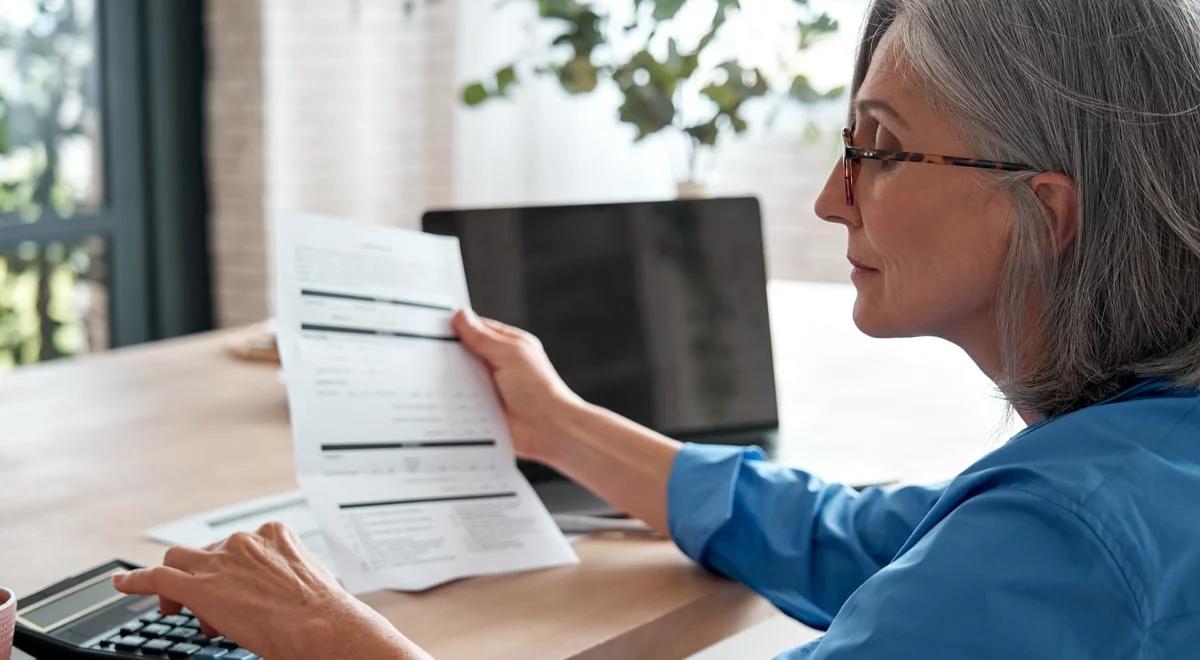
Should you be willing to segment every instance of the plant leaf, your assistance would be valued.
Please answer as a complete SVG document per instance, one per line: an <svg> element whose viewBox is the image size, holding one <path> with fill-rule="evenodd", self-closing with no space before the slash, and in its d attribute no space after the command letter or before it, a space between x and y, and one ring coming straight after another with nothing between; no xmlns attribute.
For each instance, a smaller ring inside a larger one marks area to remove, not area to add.
<svg viewBox="0 0 1200 660"><path fill-rule="evenodd" d="M719 133L719 129L716 116L706 122L685 128L684 131L695 139L701 144L707 146L711 146L715 145Z"/></svg>
<svg viewBox="0 0 1200 660"><path fill-rule="evenodd" d="M808 104L841 98L845 91L845 86L838 86L824 92L817 91L806 76L801 74L794 77L788 91L789 98L800 103Z"/></svg>
<svg viewBox="0 0 1200 660"><path fill-rule="evenodd" d="M619 109L619 120L634 125L637 130L636 142L670 125L675 115L675 108L670 96L661 89L649 84L624 86L621 90L625 98Z"/></svg>
<svg viewBox="0 0 1200 660"><path fill-rule="evenodd" d="M686 0L652 0L654 3L653 18L658 21L663 21L673 19L684 4Z"/></svg>
<svg viewBox="0 0 1200 660"><path fill-rule="evenodd" d="M538 0L538 7L539 15L545 18L555 18L570 21L574 20L582 13L586 10L586 6L576 0Z"/></svg>
<svg viewBox="0 0 1200 660"><path fill-rule="evenodd" d="M584 7L570 18L564 32L559 35L552 41L552 45L569 45L574 52L573 57L582 57L590 59L592 52L607 41L602 28L605 19L593 11Z"/></svg>
<svg viewBox="0 0 1200 660"><path fill-rule="evenodd" d="M668 43L668 56L662 67L664 74L674 78L672 85L676 84L680 80L688 78L697 70L699 62L698 51L683 55L678 49L677 44L674 38L669 38Z"/></svg>
<svg viewBox="0 0 1200 660"><path fill-rule="evenodd" d="M794 77L788 91L788 96L794 100L803 103L811 103L822 99L822 95L813 88L807 76L801 74Z"/></svg>
<svg viewBox="0 0 1200 660"><path fill-rule="evenodd" d="M488 92L482 83L477 82L466 85L463 89L462 94L463 102L468 106L478 106L485 102L488 98Z"/></svg>
<svg viewBox="0 0 1200 660"><path fill-rule="evenodd" d="M765 95L770 90L766 80L759 69L747 69L732 60L720 64L718 69L725 71L726 79L722 84L711 83L702 89L701 94L712 100L717 107L717 112L712 121L717 121L724 116L736 133L743 133L747 128L747 122L739 115L742 105L749 99Z"/></svg>
<svg viewBox="0 0 1200 660"><path fill-rule="evenodd" d="M589 92L595 89L598 83L598 73L596 68L587 57L577 56L564 64L558 71L560 83L569 94L579 94Z"/></svg>
<svg viewBox="0 0 1200 660"><path fill-rule="evenodd" d="M823 37L835 33L839 28L838 22L826 13L822 13L815 18L807 21L803 20L797 22L798 38L798 50L806 50Z"/></svg>
<svg viewBox="0 0 1200 660"><path fill-rule="evenodd" d="M515 69L513 65L508 65L498 70L495 75L496 80L495 93L498 95L505 95L508 88L517 82Z"/></svg>
<svg viewBox="0 0 1200 660"><path fill-rule="evenodd" d="M766 79L758 69L745 69L735 61L727 61L717 67L726 73L726 80L721 84L710 83L701 90L702 94L710 99L717 105L720 112L727 113L734 113L748 99L765 95L769 90Z"/></svg>

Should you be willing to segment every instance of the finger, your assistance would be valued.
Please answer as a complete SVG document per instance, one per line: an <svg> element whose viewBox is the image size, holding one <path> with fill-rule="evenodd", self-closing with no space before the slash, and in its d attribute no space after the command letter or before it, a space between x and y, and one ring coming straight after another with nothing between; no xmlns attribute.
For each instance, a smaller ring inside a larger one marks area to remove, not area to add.
<svg viewBox="0 0 1200 660"><path fill-rule="evenodd" d="M506 338L493 329L485 325L482 321L472 310L463 309L456 312L452 319L452 326L464 345L473 353L490 363L494 363L507 347Z"/></svg>
<svg viewBox="0 0 1200 660"><path fill-rule="evenodd" d="M208 624L202 619L198 619L200 627L201 633L206 636L211 638L217 636L220 632Z"/></svg>
<svg viewBox="0 0 1200 660"><path fill-rule="evenodd" d="M258 529L257 533L264 538L283 555L292 560L300 557L302 543L296 533L281 522L270 522L263 525Z"/></svg>
<svg viewBox="0 0 1200 660"><path fill-rule="evenodd" d="M256 533L264 538L275 539L282 539L289 533L289 529L282 523L278 521L270 521L260 526Z"/></svg>
<svg viewBox="0 0 1200 660"><path fill-rule="evenodd" d="M160 610L166 613L175 613L190 600L195 578L183 571L165 566L148 567L121 573L114 573L112 577L113 585L117 590L127 594L156 595L160 596Z"/></svg>
<svg viewBox="0 0 1200 660"><path fill-rule="evenodd" d="M514 339L522 340L526 338L527 334L525 331L492 319L480 318L481 322L488 328L492 329L498 334Z"/></svg>
<svg viewBox="0 0 1200 660"><path fill-rule="evenodd" d="M178 614L182 611L183 605L179 603L162 596L159 596L159 612L165 615L174 615Z"/></svg>
<svg viewBox="0 0 1200 660"><path fill-rule="evenodd" d="M210 552L216 552L222 549L226 540L224 538L209 544L203 547L203 550Z"/></svg>
<svg viewBox="0 0 1200 660"><path fill-rule="evenodd" d="M194 574L208 564L211 558L211 554L205 551L183 546L173 546L166 551L163 561L163 565L181 570L187 573Z"/></svg>
<svg viewBox="0 0 1200 660"><path fill-rule="evenodd" d="M332 582L337 582L336 578L321 561L307 547L301 538L294 530L279 522L272 522L264 525L258 530L259 534L268 540L280 555L291 562L295 562L313 572L325 577Z"/></svg>

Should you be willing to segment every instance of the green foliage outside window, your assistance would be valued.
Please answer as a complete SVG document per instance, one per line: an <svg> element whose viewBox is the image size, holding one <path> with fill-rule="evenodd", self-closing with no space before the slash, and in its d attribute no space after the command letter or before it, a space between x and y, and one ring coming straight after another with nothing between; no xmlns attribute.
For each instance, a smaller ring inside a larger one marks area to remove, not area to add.
<svg viewBox="0 0 1200 660"><path fill-rule="evenodd" d="M42 223L63 223L97 205L102 187L98 154L95 69L94 4L89 0L6 0L0 11L0 142L0 223L6 243L0 244L0 370L102 347L107 343L107 300L104 238L98 237L44 241L22 240L21 227Z"/></svg>

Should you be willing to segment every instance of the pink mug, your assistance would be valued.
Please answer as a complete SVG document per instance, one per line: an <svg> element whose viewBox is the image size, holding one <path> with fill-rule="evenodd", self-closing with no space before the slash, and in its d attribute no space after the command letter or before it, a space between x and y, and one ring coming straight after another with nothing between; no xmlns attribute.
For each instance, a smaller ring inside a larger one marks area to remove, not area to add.
<svg viewBox="0 0 1200 660"><path fill-rule="evenodd" d="M15 594L9 590L0 587L0 660L11 660L16 617L17 601Z"/></svg>

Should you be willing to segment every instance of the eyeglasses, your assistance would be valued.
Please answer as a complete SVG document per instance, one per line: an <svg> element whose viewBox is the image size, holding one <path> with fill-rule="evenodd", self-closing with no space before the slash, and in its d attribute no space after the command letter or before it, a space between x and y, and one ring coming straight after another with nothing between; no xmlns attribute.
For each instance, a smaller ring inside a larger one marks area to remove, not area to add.
<svg viewBox="0 0 1200 660"><path fill-rule="evenodd" d="M843 165L847 206L854 206L854 187L856 171L864 159L886 161L925 163L1007 171L1036 171L1036 168L1021 164L941 155L852 147L852 130L845 127L842 131L844 143Z"/></svg>

